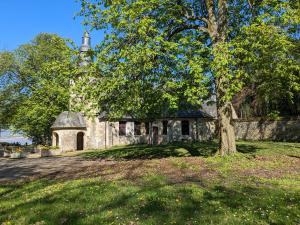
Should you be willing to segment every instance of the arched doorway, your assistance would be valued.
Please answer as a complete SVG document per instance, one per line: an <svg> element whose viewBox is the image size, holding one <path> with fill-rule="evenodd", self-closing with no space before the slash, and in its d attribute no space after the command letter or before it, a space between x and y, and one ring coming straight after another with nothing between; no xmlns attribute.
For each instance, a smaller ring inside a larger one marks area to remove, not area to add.
<svg viewBox="0 0 300 225"><path fill-rule="evenodd" d="M54 133L54 137L55 139L54 144L55 142L55 147L59 147L59 135L56 133Z"/></svg>
<svg viewBox="0 0 300 225"><path fill-rule="evenodd" d="M83 132L79 132L77 135L77 150L83 150L84 148L84 133Z"/></svg>

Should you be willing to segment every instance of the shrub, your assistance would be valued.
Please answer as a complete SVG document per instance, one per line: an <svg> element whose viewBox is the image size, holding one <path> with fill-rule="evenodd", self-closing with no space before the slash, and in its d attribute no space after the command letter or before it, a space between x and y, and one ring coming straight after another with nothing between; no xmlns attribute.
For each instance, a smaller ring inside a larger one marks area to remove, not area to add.
<svg viewBox="0 0 300 225"><path fill-rule="evenodd" d="M44 145L46 146L41 145L37 147L42 151L56 150L60 148L57 146L50 146Z"/></svg>
<svg viewBox="0 0 300 225"><path fill-rule="evenodd" d="M271 111L267 116L268 119L277 120L280 118L280 112L276 110L272 111Z"/></svg>

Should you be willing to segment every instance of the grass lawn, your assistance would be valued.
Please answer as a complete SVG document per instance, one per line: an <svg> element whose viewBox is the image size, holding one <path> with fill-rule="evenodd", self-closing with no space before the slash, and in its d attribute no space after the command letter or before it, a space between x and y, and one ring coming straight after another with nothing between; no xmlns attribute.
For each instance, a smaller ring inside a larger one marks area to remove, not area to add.
<svg viewBox="0 0 300 225"><path fill-rule="evenodd" d="M215 142L209 143L179 144L153 147L142 145L117 147L107 150L98 150L79 153L82 160L96 160L98 166L73 174L68 174L62 177L51 177L35 178L3 184L0 183L0 224L40 224L133 224L254 224L300 224L300 143L254 142L238 142L239 153L234 156L224 158L211 156L215 153L217 146Z"/></svg>

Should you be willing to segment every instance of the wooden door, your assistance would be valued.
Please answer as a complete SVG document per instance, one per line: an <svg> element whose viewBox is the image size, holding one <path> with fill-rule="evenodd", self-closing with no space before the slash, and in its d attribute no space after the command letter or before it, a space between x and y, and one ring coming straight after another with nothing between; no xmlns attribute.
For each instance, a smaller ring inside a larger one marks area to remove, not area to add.
<svg viewBox="0 0 300 225"><path fill-rule="evenodd" d="M84 133L83 132L79 132L77 135L77 150L83 150L84 148Z"/></svg>

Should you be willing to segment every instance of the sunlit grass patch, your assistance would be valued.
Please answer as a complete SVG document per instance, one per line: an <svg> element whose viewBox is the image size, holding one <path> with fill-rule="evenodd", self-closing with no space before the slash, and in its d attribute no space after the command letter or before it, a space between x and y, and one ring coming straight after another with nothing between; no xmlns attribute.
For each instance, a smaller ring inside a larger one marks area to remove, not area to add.
<svg viewBox="0 0 300 225"><path fill-rule="evenodd" d="M90 178L62 179L39 179L22 183L13 183L0 186L0 224L82 224L86 225L101 224L192 224L291 224L298 224L300 220L300 205L299 160L296 156L300 153L300 143L248 142L238 142L238 149L241 151L233 156L223 157L218 156L208 157L207 152L213 153L216 149L217 144L213 143L210 151L208 143L195 143L182 145L150 146L145 145L116 147L111 149L91 151L80 156L90 159L111 159L117 161L106 164L105 171L116 175L106 179L101 175ZM124 176L124 174L135 174L138 170L139 174L133 178ZM202 152L202 146L206 151Z"/></svg>
<svg viewBox="0 0 300 225"><path fill-rule="evenodd" d="M39 223L50 224L151 224L267 224L273 223L278 224L296 224L300 217L300 211L299 207L300 195L296 190L253 185L245 183L224 185L220 184L210 185L203 187L193 183L179 184L168 184L163 177L152 175L144 178L143 182L136 183L125 181L104 181L98 178L74 180L65 182L41 180L25 184L19 187L12 192L1 196L0 222L10 221L14 224L35 224ZM32 186L36 186L34 191L27 192Z"/></svg>
<svg viewBox="0 0 300 225"><path fill-rule="evenodd" d="M91 151L80 153L81 156L87 159L107 159L120 160L143 159L156 159L171 157L193 157L197 156L208 157L214 156L218 149L218 145L216 141L211 141L209 142L181 143L176 143L165 145L139 145L119 146L113 147L109 149L103 149ZM262 156L279 156L284 155L293 157L300 157L300 143L276 142L243 141L237 141L237 149L240 155L246 155L247 157Z"/></svg>

